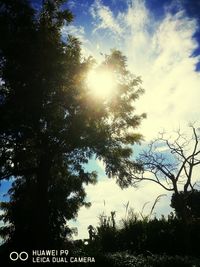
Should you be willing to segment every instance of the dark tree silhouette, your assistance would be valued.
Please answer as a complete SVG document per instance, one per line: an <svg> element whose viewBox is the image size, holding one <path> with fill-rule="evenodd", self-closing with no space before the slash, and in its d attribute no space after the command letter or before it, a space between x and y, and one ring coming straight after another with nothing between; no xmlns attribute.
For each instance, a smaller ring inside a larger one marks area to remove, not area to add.
<svg viewBox="0 0 200 267"><path fill-rule="evenodd" d="M183 191L179 192L179 195L173 194L171 200L171 207L174 208L175 211L178 218L182 218L182 206L184 205L186 208L186 213L189 220L193 220L198 219L200 218L200 191L194 189L194 190L189 191L185 192Z"/></svg>
<svg viewBox="0 0 200 267"><path fill-rule="evenodd" d="M2 218L7 225L1 228L1 234L9 241L15 244L33 247L44 247L62 242L69 230L66 226L67 220L75 217L80 205L88 205L85 201L85 191L83 185L96 182L96 172L86 172L84 166L92 156L104 161L108 177L116 177L120 186L127 186L131 178L128 169L132 152L131 145L141 140L142 136L134 131L146 115L134 115L134 102L143 91L140 87L141 82L140 78L134 76L127 70L126 59L120 51L113 50L110 55L106 55L101 67L112 72L115 78L116 87L112 98L94 99L89 90L86 81L88 71L93 63L93 58L83 59L79 41L71 36L64 41L61 35L61 28L72 20L72 15L69 10L60 8L65 1L59 0L52 1L44 0L40 11L35 11L28 0L11 1L3 0L0 4L0 35L5 37L0 39L0 108L1 118L0 141L0 180L14 179L10 192L10 202L0 204L4 212Z"/></svg>

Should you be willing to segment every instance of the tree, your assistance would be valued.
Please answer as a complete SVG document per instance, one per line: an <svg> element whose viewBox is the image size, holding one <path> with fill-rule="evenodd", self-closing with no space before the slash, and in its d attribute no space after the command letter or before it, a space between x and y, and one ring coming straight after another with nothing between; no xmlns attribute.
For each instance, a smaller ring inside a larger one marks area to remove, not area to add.
<svg viewBox="0 0 200 267"><path fill-rule="evenodd" d="M87 172L84 166L92 156L104 161L108 177L117 177L118 183L122 186L127 186L131 178L126 168L129 164L134 165L130 161L132 150L131 146L141 140L142 136L134 131L146 115L135 115L134 109L134 102L143 91L140 87L141 82L140 78L134 76L127 70L126 57L119 51L113 50L110 55L106 55L101 67L111 72L115 78L115 91L112 98L94 99L89 90L86 81L87 74L93 63L93 58L84 59L81 54L81 49L79 41L70 35L66 41L62 39L61 28L72 20L72 15L68 9L63 9L62 4L66 1L58 0L53 1L49 0L44 1L40 11L36 12L28 0L10 1L3 0L0 4L0 34L5 37L0 41L0 73L1 77L0 98L1 127L0 132L0 180L14 179L10 192L10 202L0 204L5 213L1 216L5 222L10 224L1 228L1 233L14 243L43 248L48 245L52 246L56 243L62 242L68 232L66 225L67 220L75 217L80 206L86 205L84 184L94 183L97 176L95 172Z"/></svg>
<svg viewBox="0 0 200 267"><path fill-rule="evenodd" d="M186 208L186 212L187 216L191 220L199 219L200 217L200 191L193 189L195 190L193 190L186 192L182 191L178 194L180 195L174 194L172 195L171 202L171 207L175 209L176 215L178 218L182 218L182 206L183 204Z"/></svg>
<svg viewBox="0 0 200 267"><path fill-rule="evenodd" d="M189 195L191 192L195 192L196 181L193 182L194 177L194 169L200 165L200 145L199 143L200 137L198 133L199 129L191 126L192 133L190 139L185 135L179 131L177 131L174 138L168 139L165 138L164 133L161 133L159 138L158 138L149 144L149 148L141 153L137 161L141 168L138 174L132 173L133 183L137 183L143 181L149 181L153 182L157 184L166 190L174 193L174 202L176 198L177 205L179 206L179 217L185 221L189 221L190 217L188 213L187 202L183 197Z"/></svg>

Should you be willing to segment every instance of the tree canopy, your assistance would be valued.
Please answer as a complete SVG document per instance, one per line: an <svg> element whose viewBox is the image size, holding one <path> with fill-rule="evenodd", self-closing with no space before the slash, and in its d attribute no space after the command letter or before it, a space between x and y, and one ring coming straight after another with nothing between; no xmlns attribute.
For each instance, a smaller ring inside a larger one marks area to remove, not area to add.
<svg viewBox="0 0 200 267"><path fill-rule="evenodd" d="M132 152L132 145L141 140L142 136L134 131L146 114L135 115L134 101L144 92L141 88L141 79L131 74L128 70L125 56L119 50L113 50L107 55L99 68L111 71L115 80L115 90L111 98L98 99L93 96L88 87L87 80L88 71L93 67L94 61L91 57L85 59L81 53L81 44L77 39L69 35L67 40L62 40L61 29L71 22L73 17L70 11L61 5L66 1L58 0L52 1L44 0L40 11L36 11L28 0L10 1L3 0L0 4L0 35L5 37L0 39L0 109L1 117L0 140L0 180L13 179L12 187L9 191L10 199L8 203L1 203L1 207L4 211L2 218L7 225L1 227L1 235L13 242L40 246L58 243L64 239L69 230L66 226L67 220L75 217L80 206L86 205L84 184L94 183L98 175L94 172L87 172L84 166L93 156L104 161L107 175L116 178L121 187L127 186L132 178L127 170Z"/></svg>

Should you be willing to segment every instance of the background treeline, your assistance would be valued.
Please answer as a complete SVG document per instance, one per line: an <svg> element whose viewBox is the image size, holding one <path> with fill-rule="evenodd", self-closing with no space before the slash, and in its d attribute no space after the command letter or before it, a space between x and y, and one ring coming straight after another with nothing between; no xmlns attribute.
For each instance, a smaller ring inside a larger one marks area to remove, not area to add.
<svg viewBox="0 0 200 267"><path fill-rule="evenodd" d="M112 224L101 224L98 228L97 234L92 242L90 242L87 246L82 243L76 244L79 246L80 250L83 254L95 255L97 260L97 266L102 266L103 263L106 266L131 266L138 267L142 266L149 267L162 266L166 267L177 266L200 266L200 261L199 257L200 253L200 249L199 245L200 241L200 234L199 230L200 226L200 219L195 220L190 224L186 234L185 224L179 219L171 214L166 219L164 216L158 219L154 218L149 220L141 219L136 215L132 214L134 215L123 221L123 224L119 227L113 228Z"/></svg>
<svg viewBox="0 0 200 267"><path fill-rule="evenodd" d="M123 226L120 228L114 228L110 225L106 224L98 227L98 233L93 242L95 243L95 250L97 246L99 250L106 252L126 251L127 250L133 253L142 253L150 255L154 253L159 254L166 253L170 255L191 255L200 256L200 249L199 245L200 239L200 234L199 230L200 224L200 219L196 220L190 223L188 230L189 234L188 239L189 244L185 244L185 227L184 223L175 217L169 215L168 218L163 217L158 219L154 218L148 221L144 219L139 219L135 214L132 217L123 222Z"/></svg>
<svg viewBox="0 0 200 267"><path fill-rule="evenodd" d="M185 196L183 191L181 195L187 205L187 209L190 213L187 222L182 219L180 215L179 205L175 195L172 195L171 204L175 211L170 213L166 218L163 214L160 218L152 217L153 211L159 199L162 195L157 198L149 214L144 216L142 213L137 213L131 208L127 212L127 216L118 223L115 219L115 212L111 212L109 216L102 214L99 217L99 225L96 229L89 225L90 239L88 246L78 240L77 244L82 252L93 255L97 255L98 263L105 264L109 266L168 266L200 266L200 262L199 257L200 253L200 249L199 245L200 241L200 223L199 200L200 192L196 190Z"/></svg>

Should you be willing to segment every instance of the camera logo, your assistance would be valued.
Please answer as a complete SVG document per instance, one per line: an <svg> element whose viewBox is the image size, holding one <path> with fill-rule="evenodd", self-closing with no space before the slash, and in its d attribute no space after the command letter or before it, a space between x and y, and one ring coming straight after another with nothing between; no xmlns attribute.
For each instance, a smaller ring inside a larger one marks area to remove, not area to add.
<svg viewBox="0 0 200 267"><path fill-rule="evenodd" d="M28 258L28 253L24 251L23 251L19 253L15 251L14 251L12 252L11 252L9 256L10 260L15 261L19 260L18 259L22 261L26 261Z"/></svg>

